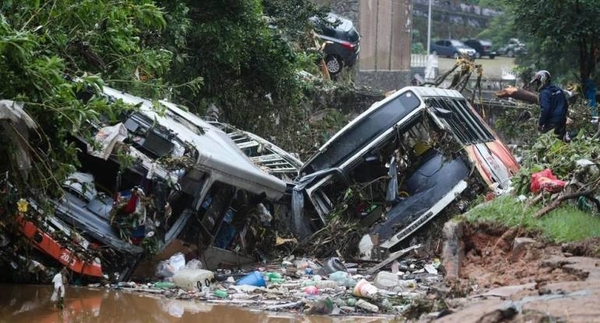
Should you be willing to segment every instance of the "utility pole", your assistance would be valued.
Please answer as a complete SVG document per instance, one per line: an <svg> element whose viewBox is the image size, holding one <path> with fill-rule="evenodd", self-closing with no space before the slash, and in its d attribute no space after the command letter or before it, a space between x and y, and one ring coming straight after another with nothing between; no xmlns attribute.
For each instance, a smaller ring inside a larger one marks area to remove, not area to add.
<svg viewBox="0 0 600 323"><path fill-rule="evenodd" d="M427 55L431 54L430 53L431 35L431 25L432 7L432 0L429 0L428 9L428 20L427 39Z"/></svg>

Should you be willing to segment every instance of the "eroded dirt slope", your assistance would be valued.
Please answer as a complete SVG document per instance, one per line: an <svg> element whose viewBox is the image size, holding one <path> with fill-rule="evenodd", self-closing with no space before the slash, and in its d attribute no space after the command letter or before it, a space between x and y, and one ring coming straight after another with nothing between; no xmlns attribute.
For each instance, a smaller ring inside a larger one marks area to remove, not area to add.
<svg viewBox="0 0 600 323"><path fill-rule="evenodd" d="M458 285L468 296L451 298L445 300L452 314L436 319L435 322L591 322L600 322L600 258L582 256L597 256L599 246L597 238L575 244L558 245L544 243L516 230L506 230L483 225L475 227L468 225L464 235L465 255L460 279L453 288L456 292Z"/></svg>

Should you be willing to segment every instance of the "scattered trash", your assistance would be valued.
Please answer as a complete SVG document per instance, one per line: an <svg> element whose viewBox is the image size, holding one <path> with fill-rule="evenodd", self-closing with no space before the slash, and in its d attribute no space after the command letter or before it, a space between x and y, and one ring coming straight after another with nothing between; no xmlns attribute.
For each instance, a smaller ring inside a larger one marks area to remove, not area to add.
<svg viewBox="0 0 600 323"><path fill-rule="evenodd" d="M184 255L179 252L172 256L167 260L162 261L158 264L156 272L156 276L161 277L171 277L178 271L186 266L185 259Z"/></svg>
<svg viewBox="0 0 600 323"><path fill-rule="evenodd" d="M184 268L189 269L202 269L202 263L197 259L193 259L186 263Z"/></svg>
<svg viewBox="0 0 600 323"><path fill-rule="evenodd" d="M160 282L155 282L152 286L153 288L160 289L167 289L174 288L176 285L172 282L162 281Z"/></svg>
<svg viewBox="0 0 600 323"><path fill-rule="evenodd" d="M331 314L334 308L334 306L333 301L329 298L325 298L320 300L319 300L313 304L312 305L306 313L309 314Z"/></svg>
<svg viewBox="0 0 600 323"><path fill-rule="evenodd" d="M214 273L208 270L198 269L181 269L176 272L173 276L173 281L175 285L183 289L192 290L196 288L201 291L205 287L210 287L212 282L214 281Z"/></svg>
<svg viewBox="0 0 600 323"><path fill-rule="evenodd" d="M254 271L238 280L236 284L239 285L247 285L259 287L265 287L266 285L265 279L263 278L262 274L258 271Z"/></svg>
<svg viewBox="0 0 600 323"><path fill-rule="evenodd" d="M356 296L363 297L372 298L376 295L378 291L376 287L364 279L361 279L356 285L353 290L353 294Z"/></svg>
<svg viewBox="0 0 600 323"><path fill-rule="evenodd" d="M309 286L304 287L304 292L308 295L315 295L319 294L319 292L318 287L309 285Z"/></svg>
<svg viewBox="0 0 600 323"><path fill-rule="evenodd" d="M337 271L346 271L347 269L343 263L341 262L339 258L330 258L326 263L322 269L320 273L326 275L333 273Z"/></svg>
<svg viewBox="0 0 600 323"><path fill-rule="evenodd" d="M362 299L361 299L356 302L356 306L365 310L375 313L379 312L379 307L366 301Z"/></svg>
<svg viewBox="0 0 600 323"><path fill-rule="evenodd" d="M329 275L329 279L335 281L338 285L348 287L353 287L356 285L356 281L354 280L350 274L344 271L338 271Z"/></svg>
<svg viewBox="0 0 600 323"><path fill-rule="evenodd" d="M554 193L559 192L563 189L566 184L566 182L558 179L552 172L550 169L544 169L544 170L531 174L531 186L530 188L533 193L537 193L543 190L549 192Z"/></svg>
<svg viewBox="0 0 600 323"><path fill-rule="evenodd" d="M143 293L161 294L168 299L172 299L250 307L270 311L301 311L306 314L329 315L402 314L409 302L422 300L443 281L439 274L433 273L440 265L440 260L436 258L429 261L405 258L407 252L384 265L370 262L347 263L338 258L329 258L322 262L316 259L288 257L278 263L265 263L244 269L219 269L214 272L202 269L181 268L172 278L173 282L165 281L143 284L132 282L123 282L105 286L109 288L122 289ZM323 263L325 270L336 268L346 268L323 275L312 273L320 270L318 263ZM166 304L173 316L180 315L177 307Z"/></svg>
<svg viewBox="0 0 600 323"><path fill-rule="evenodd" d="M398 275L395 274L390 272L384 271L380 271L376 276L375 280L374 281L374 285L378 288L386 290L390 290L397 286L398 286L399 282Z"/></svg>
<svg viewBox="0 0 600 323"><path fill-rule="evenodd" d="M228 297L228 292L224 290L215 290L213 293L214 296L221 298L223 298L223 299Z"/></svg>
<svg viewBox="0 0 600 323"><path fill-rule="evenodd" d="M438 272L434 265L432 264L428 264L424 266L424 268L428 273L433 274L437 274Z"/></svg>

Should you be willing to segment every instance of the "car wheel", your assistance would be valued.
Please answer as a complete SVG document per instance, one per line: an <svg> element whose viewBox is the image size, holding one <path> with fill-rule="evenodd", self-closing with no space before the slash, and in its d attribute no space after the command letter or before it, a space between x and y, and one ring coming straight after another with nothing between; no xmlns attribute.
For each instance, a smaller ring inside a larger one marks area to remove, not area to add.
<svg viewBox="0 0 600 323"><path fill-rule="evenodd" d="M340 73L343 67L343 62L338 56L328 55L325 60L327 69L330 74L333 75Z"/></svg>
<svg viewBox="0 0 600 323"><path fill-rule="evenodd" d="M452 57L456 59L458 59L460 56L461 55L457 52L454 52Z"/></svg>
<svg viewBox="0 0 600 323"><path fill-rule="evenodd" d="M490 55L489 57L490 59L494 59L495 57L495 55Z"/></svg>
<svg viewBox="0 0 600 323"><path fill-rule="evenodd" d="M510 57L514 57L515 55L514 56L514 51L512 50L508 50L507 52L507 56Z"/></svg>
<svg viewBox="0 0 600 323"><path fill-rule="evenodd" d="M478 59L482 58L481 57L481 54L478 52L475 53L475 58Z"/></svg>

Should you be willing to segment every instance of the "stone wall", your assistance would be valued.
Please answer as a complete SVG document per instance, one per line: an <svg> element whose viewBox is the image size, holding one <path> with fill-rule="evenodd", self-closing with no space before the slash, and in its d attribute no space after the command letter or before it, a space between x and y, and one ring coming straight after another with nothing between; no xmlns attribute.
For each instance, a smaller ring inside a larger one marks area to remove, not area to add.
<svg viewBox="0 0 600 323"><path fill-rule="evenodd" d="M411 77L416 73L423 75L421 68L410 68L410 51L413 25L415 21L427 14L426 9L428 0L313 0L316 4L330 7L335 13L348 18L352 20L361 35L361 51L357 65L351 71L356 84L366 86L385 91L397 89L410 84ZM433 0L433 17L440 20L437 24L451 24L455 21L472 29L476 26L485 26L489 20L498 13L459 4L455 1L448 3Z"/></svg>

